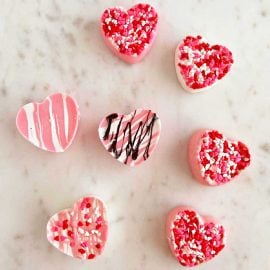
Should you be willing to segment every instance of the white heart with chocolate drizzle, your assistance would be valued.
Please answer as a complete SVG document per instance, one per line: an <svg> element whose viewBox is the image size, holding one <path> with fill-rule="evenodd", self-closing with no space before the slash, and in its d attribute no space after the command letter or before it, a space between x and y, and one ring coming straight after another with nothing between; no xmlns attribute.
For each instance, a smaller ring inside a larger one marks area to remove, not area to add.
<svg viewBox="0 0 270 270"><path fill-rule="evenodd" d="M134 166L138 165L144 161L147 160L154 150L159 140L161 128L161 123L157 114L150 110L144 109L138 109L127 115L122 115L115 113L109 115L101 121L98 130L101 141L104 146L114 158L121 162L130 166Z"/></svg>

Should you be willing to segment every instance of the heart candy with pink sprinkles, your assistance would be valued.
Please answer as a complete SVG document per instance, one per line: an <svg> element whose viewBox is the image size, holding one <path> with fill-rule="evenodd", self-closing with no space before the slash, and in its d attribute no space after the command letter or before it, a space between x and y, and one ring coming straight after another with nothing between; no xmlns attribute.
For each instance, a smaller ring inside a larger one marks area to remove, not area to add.
<svg viewBox="0 0 270 270"><path fill-rule="evenodd" d="M202 217L193 209L189 207L181 207L178 207L172 210L168 216L166 228L166 233L170 248L173 254L182 266L193 267L208 261L212 259L219 254L221 250L225 247L225 231L224 227L211 217Z"/></svg>
<svg viewBox="0 0 270 270"><path fill-rule="evenodd" d="M247 167L250 165L251 157L248 147L242 142L229 139L219 131L206 129L204 130L200 130L194 133L191 138L189 144L189 161L191 169L195 178L206 185L215 186L225 184L231 181L243 171Z"/></svg>
<svg viewBox="0 0 270 270"><path fill-rule="evenodd" d="M121 7L114 7L105 10L101 18L101 32L106 44L118 57L127 62L133 64L142 60L152 47L157 33L158 15L155 9L148 4L139 3L127 10Z"/></svg>
<svg viewBox="0 0 270 270"><path fill-rule="evenodd" d="M84 197L76 202L72 208L61 211L51 217L47 225L47 239L53 246L65 254L75 258L90 260L95 258L103 252L107 240L108 232L108 223L106 219L106 210L103 202L95 197Z"/></svg>
<svg viewBox="0 0 270 270"><path fill-rule="evenodd" d="M185 90L189 92L194 93L200 92L207 89L221 79L229 72L234 61L232 53L229 49L224 46L220 45L215 45L211 46L210 44L203 40L201 36L188 36L177 46L175 56L175 61L176 73L180 83Z"/></svg>

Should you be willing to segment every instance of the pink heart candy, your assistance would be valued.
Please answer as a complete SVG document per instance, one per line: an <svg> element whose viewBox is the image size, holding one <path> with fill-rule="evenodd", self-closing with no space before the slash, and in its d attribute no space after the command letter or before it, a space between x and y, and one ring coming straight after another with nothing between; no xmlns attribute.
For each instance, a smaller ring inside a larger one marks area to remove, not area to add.
<svg viewBox="0 0 270 270"><path fill-rule="evenodd" d="M106 150L108 150L112 156L122 163L132 166L135 166L140 164L147 159L148 159L154 150L159 140L161 128L161 123L159 118L156 113L152 112L151 110L139 109L127 115L120 115L116 113L110 115L104 118L100 123L98 131L100 139Z"/></svg>
<svg viewBox="0 0 270 270"><path fill-rule="evenodd" d="M208 261L215 257L225 247L225 231L223 226L217 223L217 221L209 217L202 217L194 210L188 207L177 207L171 211L167 219L166 232L170 248L173 254L182 266L192 267Z"/></svg>
<svg viewBox="0 0 270 270"><path fill-rule="evenodd" d="M175 56L175 63L177 76L182 87L189 92L194 93L200 92L207 89L218 81L222 79L230 70L233 63L233 57L231 51L225 47L221 45L215 45L211 46L210 44L203 40L201 36L191 37L193 36L188 36L177 46Z"/></svg>
<svg viewBox="0 0 270 270"><path fill-rule="evenodd" d="M101 18L101 32L107 46L119 57L123 60L131 64L136 63L143 59L146 54L148 53L152 46L156 36L158 20L158 15L154 8L147 4L137 4L126 11L123 7L114 7L105 10Z"/></svg>
<svg viewBox="0 0 270 270"><path fill-rule="evenodd" d="M196 179L205 184L213 186L224 184L229 182L235 178L240 172L250 165L250 155L249 150L245 144L239 141L227 139L220 131L204 129L206 130L200 130L194 133L190 140L189 147L189 161L192 172Z"/></svg>
<svg viewBox="0 0 270 270"><path fill-rule="evenodd" d="M60 93L49 95L43 103L35 103L35 102L24 105L19 111L17 115L16 122L17 129L23 137L34 145L44 150L52 152L63 152L70 146L77 132L79 119L79 110L76 101L70 96Z"/></svg>
<svg viewBox="0 0 270 270"><path fill-rule="evenodd" d="M106 210L102 201L94 197L84 197L75 203L72 209L63 210L51 217L47 225L47 239L53 246L65 254L78 259L93 259L103 252L107 240L108 232L108 223L106 219Z"/></svg>

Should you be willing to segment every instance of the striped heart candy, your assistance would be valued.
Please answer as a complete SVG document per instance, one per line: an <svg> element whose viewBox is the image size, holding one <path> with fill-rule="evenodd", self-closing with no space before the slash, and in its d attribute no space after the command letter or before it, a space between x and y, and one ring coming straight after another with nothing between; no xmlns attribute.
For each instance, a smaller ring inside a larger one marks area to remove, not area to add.
<svg viewBox="0 0 270 270"><path fill-rule="evenodd" d="M47 97L43 103L30 103L23 106L19 111L17 115L16 122L17 129L23 137L34 145L44 150L52 152L64 152L71 144L77 132L79 119L79 110L76 101L70 96L60 93L56 93Z"/></svg>
<svg viewBox="0 0 270 270"><path fill-rule="evenodd" d="M127 115L120 115L116 113L111 114L103 119L100 123L98 131L100 139L104 146L114 158L127 165L134 166L138 165L149 158L149 157L154 150L159 140L161 127L161 123L159 118L156 113L155 113L150 110L139 109Z"/></svg>

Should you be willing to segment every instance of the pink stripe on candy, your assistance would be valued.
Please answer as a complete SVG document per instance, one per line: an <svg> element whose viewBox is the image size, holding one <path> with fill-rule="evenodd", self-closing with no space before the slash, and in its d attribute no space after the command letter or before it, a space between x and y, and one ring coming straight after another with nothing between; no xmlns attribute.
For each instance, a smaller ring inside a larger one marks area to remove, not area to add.
<svg viewBox="0 0 270 270"><path fill-rule="evenodd" d="M78 121L77 117L79 118L78 106L75 101L71 96L65 96L66 100L66 107L68 115L68 121L69 125L68 132L68 142L72 141L73 140L75 135L74 130L77 130L78 126Z"/></svg>
<svg viewBox="0 0 270 270"><path fill-rule="evenodd" d="M58 140L60 146L64 149L67 145L67 140L65 136L65 125L64 112L63 95L56 95L52 97L51 98L51 105L53 108L53 118L55 119L56 133Z"/></svg>
<svg viewBox="0 0 270 270"><path fill-rule="evenodd" d="M16 122L17 127L18 127L18 123L21 123L20 128L20 132L23 137L27 139L28 137L28 123L26 114L23 108L21 109L20 109L17 115Z"/></svg>

